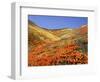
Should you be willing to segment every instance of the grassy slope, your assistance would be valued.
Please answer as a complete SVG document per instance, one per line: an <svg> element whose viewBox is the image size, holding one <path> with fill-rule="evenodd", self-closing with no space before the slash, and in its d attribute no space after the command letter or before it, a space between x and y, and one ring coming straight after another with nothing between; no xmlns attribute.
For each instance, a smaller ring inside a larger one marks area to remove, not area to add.
<svg viewBox="0 0 100 82"><path fill-rule="evenodd" d="M28 40L29 49L28 47L29 51L29 66L40 65L51 65L50 61L52 60L53 61L52 65L57 64L61 64L65 64L67 62L61 62L63 59L62 58L63 55L69 63L69 64L86 63L87 63L87 50L86 52L87 48L87 26L83 26L77 29L66 29L68 28L60 29L52 30L41 28L34 24L30 22L29 21L28 32L28 38L29 42ZM49 63L46 63L44 58L46 58L46 61L47 59ZM77 58L73 58L75 55ZM80 57L80 59L76 60L78 59L80 55ZM58 59L55 59L56 57L60 59ZM60 63L59 62L57 63L58 60L60 61ZM81 54L79 55L78 56L77 55L77 54ZM70 59L71 61L68 60ZM41 62L40 60L41 58ZM38 64L35 64L36 63Z"/></svg>
<svg viewBox="0 0 100 82"><path fill-rule="evenodd" d="M59 45L60 47L61 44L65 45L66 44L70 44L75 42L76 41L77 41L77 45L80 41L80 40L87 41L87 26L85 25L77 29L70 29L64 28L62 29L50 30L42 28L41 28L38 26L29 21L28 30L29 48L32 47L43 44L43 43L47 44L44 42L48 42L46 43L51 42L52 43L53 42L54 43L53 46L57 44L57 47Z"/></svg>
<svg viewBox="0 0 100 82"><path fill-rule="evenodd" d="M40 38L42 41L44 37L44 39L49 39L51 41L57 41L61 39L57 36L49 32L44 29L40 28L39 27L34 25L34 26L31 24L28 25L29 31L31 34L32 32L34 36L35 33L39 39Z"/></svg>

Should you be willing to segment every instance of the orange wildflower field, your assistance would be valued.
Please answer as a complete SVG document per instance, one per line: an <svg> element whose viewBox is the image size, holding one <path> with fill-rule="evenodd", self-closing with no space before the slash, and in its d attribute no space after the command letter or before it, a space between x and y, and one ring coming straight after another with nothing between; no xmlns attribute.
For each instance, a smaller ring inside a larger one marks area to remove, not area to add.
<svg viewBox="0 0 100 82"><path fill-rule="evenodd" d="M84 64L88 64L88 43L87 30L88 26L86 25L81 26L80 28L74 29L62 28L64 29L57 29L53 30L42 28L37 25L34 23L30 21L28 21L28 66L43 66L60 65L71 65Z"/></svg>

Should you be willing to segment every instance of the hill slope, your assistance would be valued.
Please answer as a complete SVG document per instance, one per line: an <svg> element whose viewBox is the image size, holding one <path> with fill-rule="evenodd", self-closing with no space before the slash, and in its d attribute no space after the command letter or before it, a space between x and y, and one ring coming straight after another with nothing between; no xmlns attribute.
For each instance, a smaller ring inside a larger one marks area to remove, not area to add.
<svg viewBox="0 0 100 82"><path fill-rule="evenodd" d="M31 33L33 35L37 35L37 36L40 40L49 39L51 41L56 41L60 40L60 38L53 34L48 31L46 31L46 30L41 28L34 24L33 24L29 21L28 27L29 31L29 33Z"/></svg>
<svg viewBox="0 0 100 82"><path fill-rule="evenodd" d="M42 28L36 25L30 21L29 20L28 29L28 66L40 66L57 65L74 64L86 64L88 63L87 46L88 42L87 37L88 39L87 34L87 27L89 26L85 25L80 27L81 28L73 29L66 28L60 29L54 29L54 30Z"/></svg>

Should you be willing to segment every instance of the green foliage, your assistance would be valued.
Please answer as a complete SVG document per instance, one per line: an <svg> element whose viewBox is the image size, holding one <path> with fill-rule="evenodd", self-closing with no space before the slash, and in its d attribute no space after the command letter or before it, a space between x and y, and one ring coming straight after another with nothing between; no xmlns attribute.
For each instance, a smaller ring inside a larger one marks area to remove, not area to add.
<svg viewBox="0 0 100 82"><path fill-rule="evenodd" d="M59 61L59 64L64 65L69 64L65 61L61 61L60 63Z"/></svg>
<svg viewBox="0 0 100 82"><path fill-rule="evenodd" d="M85 43L85 40L81 38L80 38L76 40L75 39L75 43L81 47L76 50L78 50L83 52L84 53L88 52L87 51L87 45L88 45L86 41Z"/></svg>

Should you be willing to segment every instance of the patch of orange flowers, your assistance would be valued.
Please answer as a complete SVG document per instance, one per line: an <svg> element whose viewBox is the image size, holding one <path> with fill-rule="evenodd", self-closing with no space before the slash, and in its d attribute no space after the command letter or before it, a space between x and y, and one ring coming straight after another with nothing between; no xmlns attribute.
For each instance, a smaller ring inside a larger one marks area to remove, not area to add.
<svg viewBox="0 0 100 82"><path fill-rule="evenodd" d="M72 45L68 45L64 47L58 48L55 49L56 52L51 54L52 53L48 54L45 54L45 53L41 55L41 52L47 52L44 50L46 49L41 46L40 46L36 48L32 50L34 51L29 52L28 57L28 66L42 66L57 65L64 65L79 64L87 64L88 62L88 58L87 54L81 52L75 49L79 48L80 47L74 44Z"/></svg>

